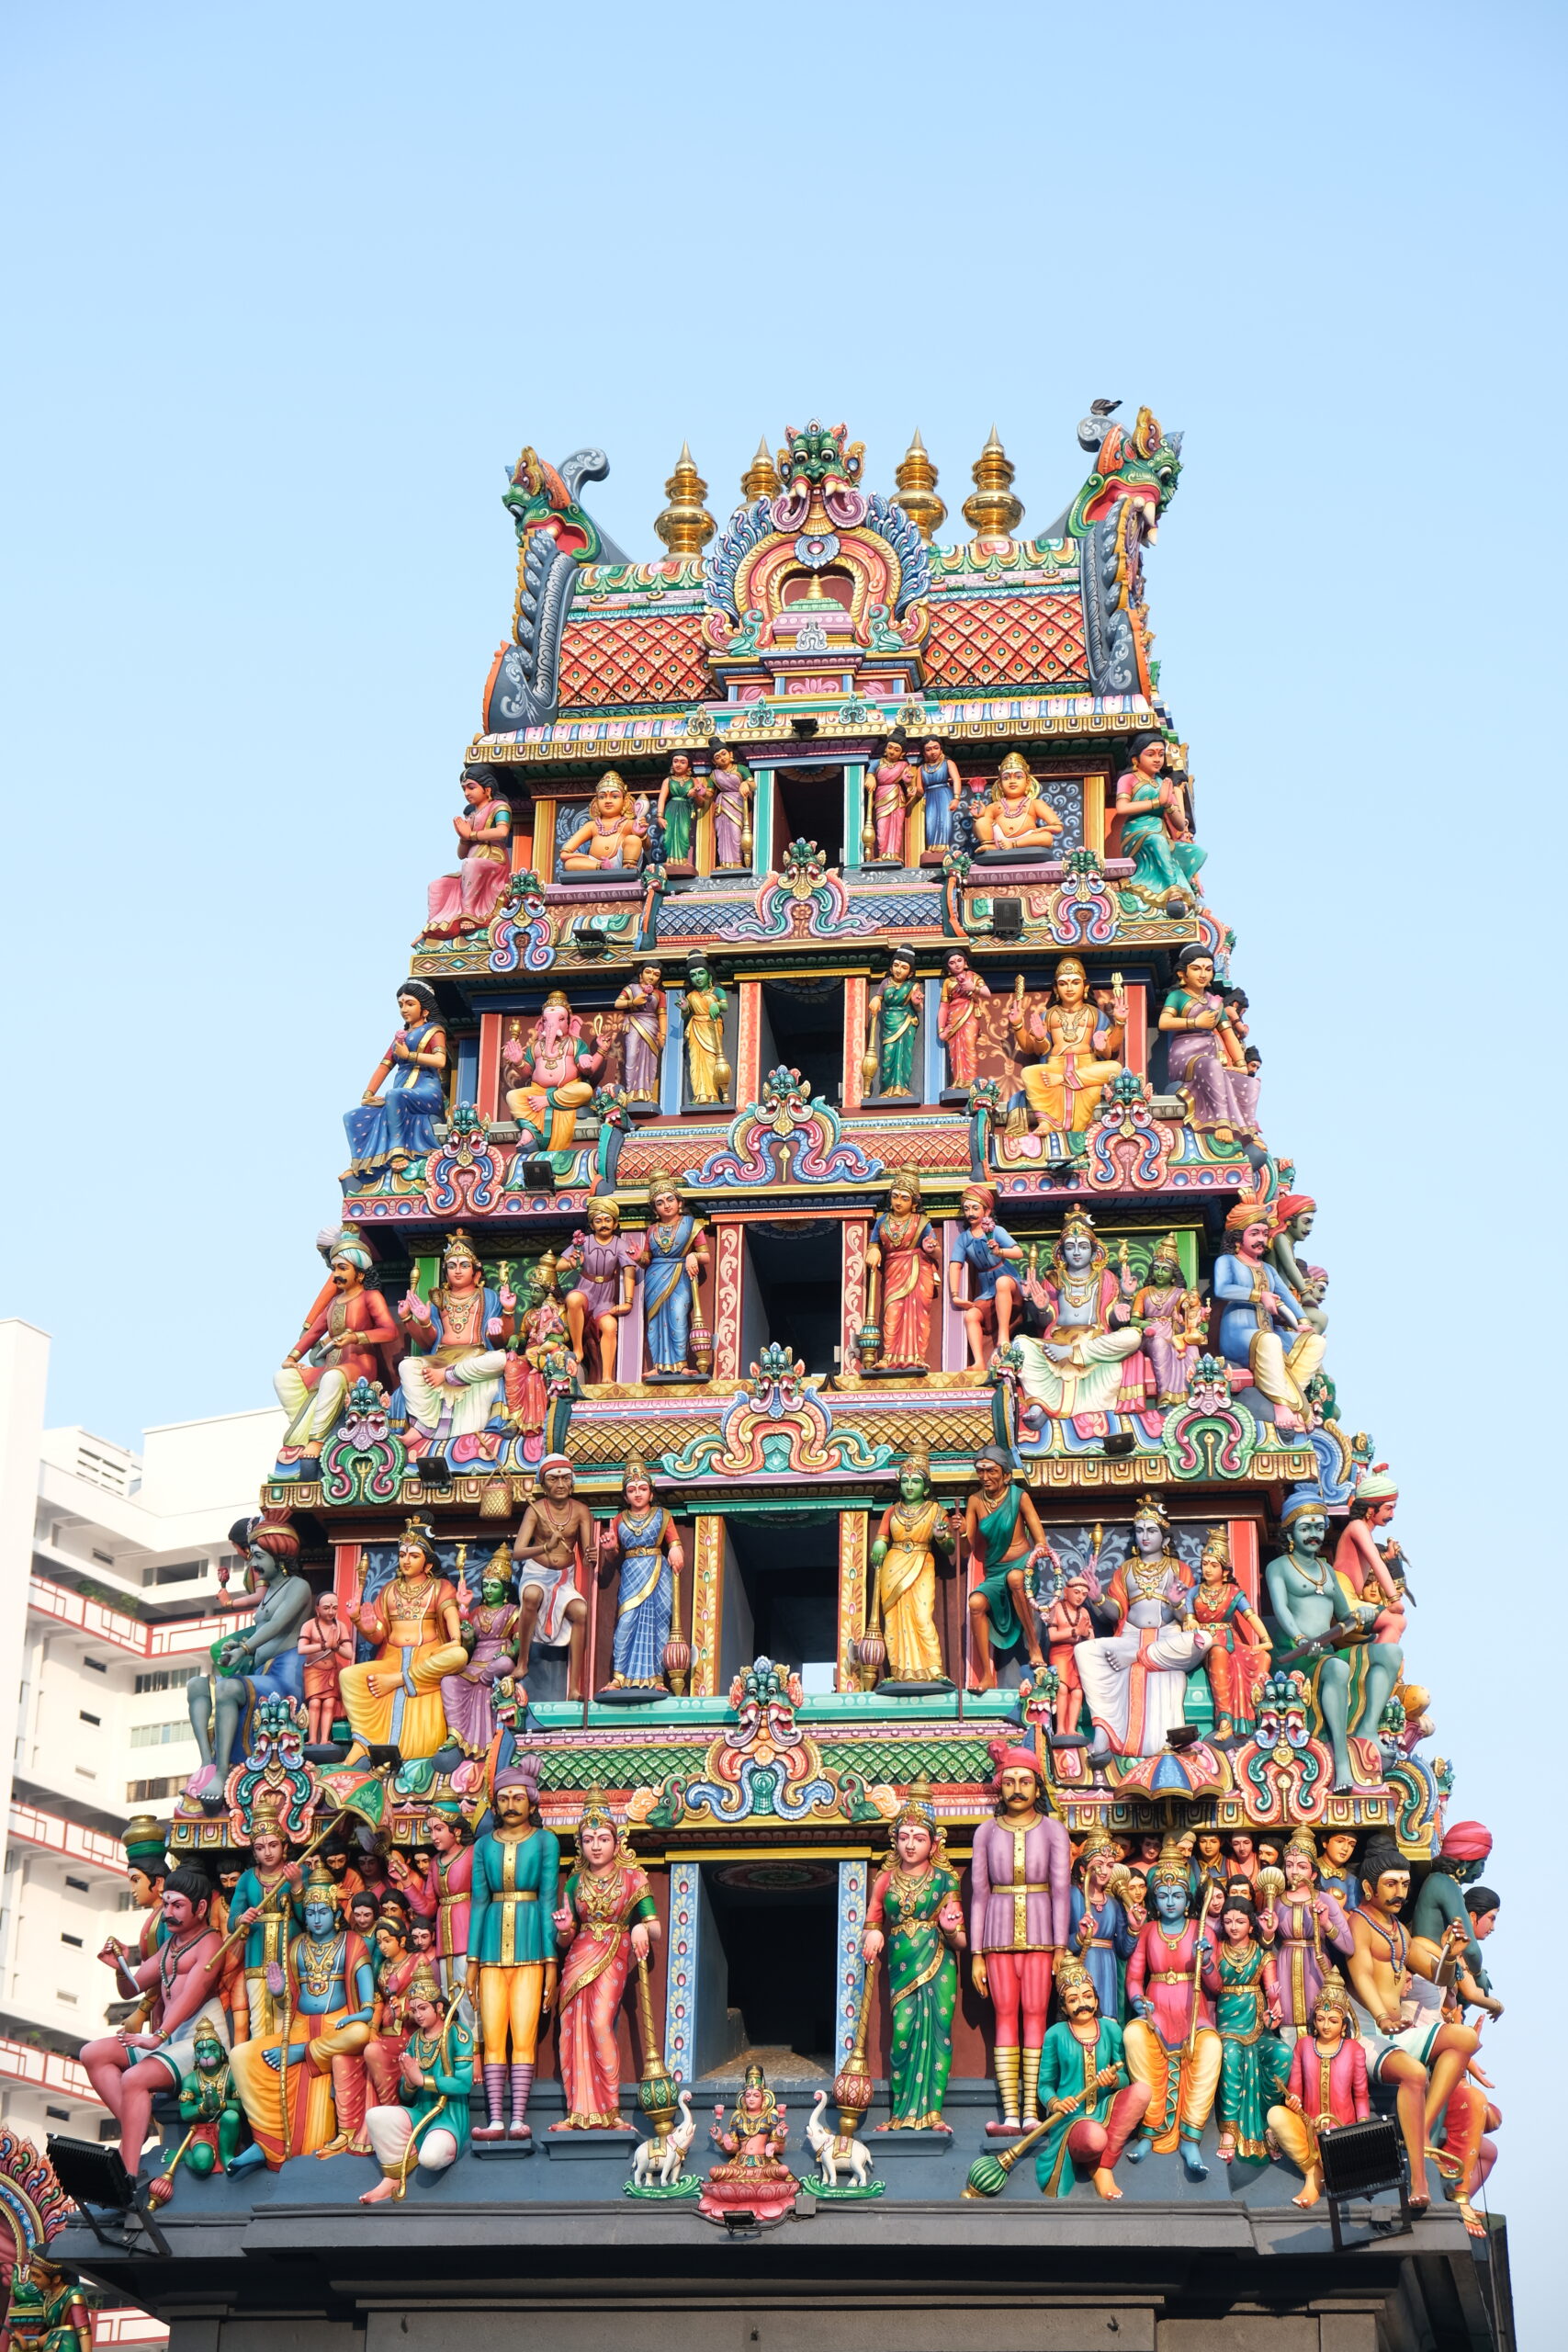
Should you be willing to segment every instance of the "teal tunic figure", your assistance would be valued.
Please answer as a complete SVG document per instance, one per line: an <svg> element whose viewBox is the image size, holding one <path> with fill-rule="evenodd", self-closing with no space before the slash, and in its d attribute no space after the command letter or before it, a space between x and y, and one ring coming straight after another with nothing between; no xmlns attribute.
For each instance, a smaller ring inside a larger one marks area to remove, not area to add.
<svg viewBox="0 0 1568 2352"><path fill-rule="evenodd" d="M1075 2180L1067 2140L1074 2125L1083 2120L1106 2125L1113 2104L1129 2086L1121 2027L1115 2020L1100 2016L1095 2043L1081 2042L1065 2019L1048 2028L1043 2047L1037 2095L1043 2113L1054 2100L1077 2103L1052 2121L1036 2153L1036 2178L1042 2193L1052 2197L1067 2195ZM1109 2067L1117 2070L1113 2081L1096 2086L1093 2076Z"/></svg>
<svg viewBox="0 0 1568 2352"><path fill-rule="evenodd" d="M419 2137L415 2149L427 2137L426 2119L434 2119L430 2127L452 2132L459 2157L468 2149L470 2126L469 2106L474 2076L474 2038L460 2018L452 2019L445 2034L446 2049L443 2055L441 2030L432 2034L411 2033L406 2051L425 2077L425 2086L415 2092L402 2082L399 2096Z"/></svg>
<svg viewBox="0 0 1568 2352"><path fill-rule="evenodd" d="M509 1967L554 1962L557 1958L553 1916L557 1907L560 1849L555 1835L537 1826L522 1838L504 1839L491 1831L474 1842L468 1952L470 1965Z"/></svg>

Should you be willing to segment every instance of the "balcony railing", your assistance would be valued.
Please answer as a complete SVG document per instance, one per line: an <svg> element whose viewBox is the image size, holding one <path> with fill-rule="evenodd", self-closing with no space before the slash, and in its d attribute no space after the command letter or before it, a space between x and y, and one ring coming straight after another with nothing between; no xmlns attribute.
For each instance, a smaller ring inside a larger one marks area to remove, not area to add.
<svg viewBox="0 0 1568 2352"><path fill-rule="evenodd" d="M218 1637L240 1630L246 1619L243 1611L226 1612L178 1623L148 1623L85 1598L72 1589L34 1575L29 1580L28 1607L62 1624L70 1626L141 1660L152 1661L207 1650Z"/></svg>
<svg viewBox="0 0 1568 2352"><path fill-rule="evenodd" d="M79 2061L0 2035L0 2078L28 2085L98 2109L104 2107Z"/></svg>
<svg viewBox="0 0 1568 2352"><path fill-rule="evenodd" d="M9 1807L8 1838L51 1851L123 1878L126 1866L125 1851L117 1839L42 1810L14 1797Z"/></svg>

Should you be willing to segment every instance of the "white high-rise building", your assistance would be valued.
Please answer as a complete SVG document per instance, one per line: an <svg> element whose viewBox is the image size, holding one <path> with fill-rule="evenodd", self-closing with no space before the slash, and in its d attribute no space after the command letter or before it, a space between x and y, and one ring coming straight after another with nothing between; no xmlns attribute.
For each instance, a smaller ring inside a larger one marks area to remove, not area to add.
<svg viewBox="0 0 1568 2352"><path fill-rule="evenodd" d="M0 1690L0 2120L42 2147L49 2133L114 2137L114 2127L74 2058L77 2046L103 2030L118 1987L97 1953L108 1934L133 1944L142 1919L130 1906L120 1833L132 1815L170 1817L177 1792L199 1761L188 1722L186 1685L216 1638L244 1612L221 1608L232 1521L255 1509L257 1489L276 1453L283 1416L274 1408L148 1430L139 1455L77 1428L45 1428L48 1336L16 1319L0 1321L0 1655L7 1661Z"/></svg>

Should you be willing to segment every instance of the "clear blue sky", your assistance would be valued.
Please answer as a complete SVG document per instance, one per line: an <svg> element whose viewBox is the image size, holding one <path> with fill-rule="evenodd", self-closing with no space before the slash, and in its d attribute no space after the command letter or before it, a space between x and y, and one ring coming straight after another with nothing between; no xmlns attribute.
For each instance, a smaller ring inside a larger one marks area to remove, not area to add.
<svg viewBox="0 0 1568 2352"><path fill-rule="evenodd" d="M553 458L591 440L613 457L595 510L640 555L684 436L724 514L756 441L812 413L848 420L881 487L918 424L954 515L993 418L1039 529L1082 479L1073 424L1097 393L1147 402L1186 435L1186 474L1149 569L1165 689L1192 749L1212 900L1238 929L1270 1137L1323 1204L1312 1254L1332 1271L1330 1360L1347 1412L1399 1469L1418 1594L1410 1648L1461 1771L1456 1811L1494 1822L1506 1922L1492 1948L1511 2013L1490 2041L1506 2118L1497 2199L1510 2210L1527 2346L1547 2342L1542 2041L1561 2030L1526 1975L1560 1880L1527 1785L1548 1763L1524 1678L1544 1677L1556 1568L1543 1505L1562 1449L1548 1151L1557 1144L1555 939L1560 606L1563 17L1544 6L1099 10L1036 6L531 10L491 6L86 6L13 10L4 36L6 589L1 644L11 968L2 1307L56 1334L51 1413L110 1434L259 1402L320 1274L310 1238L334 1214L342 1126L384 1042L491 653L509 628L513 540L498 493L524 438Z"/></svg>

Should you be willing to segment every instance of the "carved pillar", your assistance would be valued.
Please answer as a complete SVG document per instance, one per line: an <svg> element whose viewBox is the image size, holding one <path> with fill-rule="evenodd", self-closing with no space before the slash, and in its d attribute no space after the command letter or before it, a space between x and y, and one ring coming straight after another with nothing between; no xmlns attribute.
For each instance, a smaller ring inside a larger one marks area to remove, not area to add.
<svg viewBox="0 0 1568 2352"><path fill-rule="evenodd" d="M739 997L734 1102L738 1106L756 1102L761 1092L761 983L749 980L738 983Z"/></svg>
<svg viewBox="0 0 1568 2352"><path fill-rule="evenodd" d="M869 1221L863 1218L847 1218L842 1228L842 1313L840 1368L848 1374L857 1367L856 1337L864 1320L867 1276L866 1255L869 1235Z"/></svg>
<svg viewBox="0 0 1568 2352"><path fill-rule="evenodd" d="M693 1554L692 1648L691 1695L710 1698L717 1694L726 1553L724 1521L716 1514L703 1513L694 1518Z"/></svg>
<svg viewBox="0 0 1568 2352"><path fill-rule="evenodd" d="M869 1864L863 1860L840 1861L834 2029L834 2069L843 2069L852 2051L864 1976L861 1940L866 1925L866 1911L869 1894Z"/></svg>
<svg viewBox="0 0 1568 2352"><path fill-rule="evenodd" d="M842 1511L840 1516L840 1561L837 1688L841 1694L858 1690L858 1674L852 1646L864 1630L867 1592L867 1567L869 1546L869 1520L863 1511Z"/></svg>
<svg viewBox="0 0 1568 2352"><path fill-rule="evenodd" d="M852 975L846 978L844 995L844 1053L841 1107L845 1113L863 1108L862 1057L864 1050L868 983L864 975Z"/></svg>
<svg viewBox="0 0 1568 2352"><path fill-rule="evenodd" d="M700 1924L700 1865L677 1861L671 1866L664 2050L665 2066L678 2083L688 2084L694 2079Z"/></svg>
<svg viewBox="0 0 1568 2352"><path fill-rule="evenodd" d="M741 1329L743 1278L743 1230L738 1223L728 1222L716 1225L713 1321L714 1341L714 1377L720 1380L736 1379L741 1376Z"/></svg>

